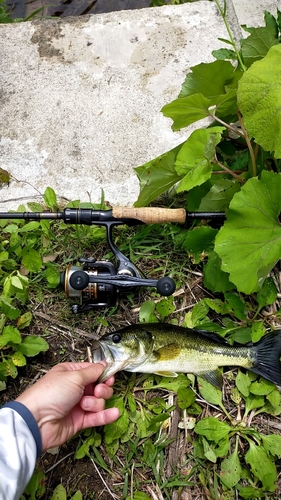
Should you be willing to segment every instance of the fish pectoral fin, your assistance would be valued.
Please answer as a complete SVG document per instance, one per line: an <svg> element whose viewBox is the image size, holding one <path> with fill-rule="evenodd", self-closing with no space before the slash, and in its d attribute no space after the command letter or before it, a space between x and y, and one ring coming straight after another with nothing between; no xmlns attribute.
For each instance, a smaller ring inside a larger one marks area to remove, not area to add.
<svg viewBox="0 0 281 500"><path fill-rule="evenodd" d="M153 355L154 355L156 360L159 361L171 360L175 358L179 355L181 351L181 347L177 344L173 343L166 345L155 351L153 351Z"/></svg>
<svg viewBox="0 0 281 500"><path fill-rule="evenodd" d="M163 371L156 371L158 372L153 372L157 375L168 377L176 378L179 375L175 372Z"/></svg>
<svg viewBox="0 0 281 500"><path fill-rule="evenodd" d="M210 383L216 387L220 389L221 389L223 383L223 379L221 371L218 369L215 370L206 372L198 374L198 376Z"/></svg>

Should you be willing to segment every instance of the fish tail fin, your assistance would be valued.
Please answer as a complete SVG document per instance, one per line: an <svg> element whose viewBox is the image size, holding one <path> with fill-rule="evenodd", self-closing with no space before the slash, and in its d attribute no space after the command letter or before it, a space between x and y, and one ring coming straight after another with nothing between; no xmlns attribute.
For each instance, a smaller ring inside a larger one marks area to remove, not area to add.
<svg viewBox="0 0 281 500"><path fill-rule="evenodd" d="M281 354L281 330L277 330L271 332L267 334L255 345L256 353L256 360L255 365L250 369L255 373L261 376L279 386L281 386L281 364L280 360Z"/></svg>

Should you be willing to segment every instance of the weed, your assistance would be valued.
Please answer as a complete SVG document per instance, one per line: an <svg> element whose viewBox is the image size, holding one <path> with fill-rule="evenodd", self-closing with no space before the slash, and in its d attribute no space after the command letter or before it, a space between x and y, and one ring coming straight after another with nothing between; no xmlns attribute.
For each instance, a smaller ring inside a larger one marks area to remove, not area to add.
<svg viewBox="0 0 281 500"><path fill-rule="evenodd" d="M281 27L279 10L276 18L268 12L265 13L265 28L243 28L250 33L249 37L241 41L241 49L237 47L226 20L226 1L223 7L216 1L217 6L225 22L229 35L229 40L222 40L232 48L213 51L216 61L209 63L202 63L192 68L185 80L179 98L163 107L162 113L173 120L172 130L177 131L203 118L209 118L213 122L208 127L195 130L184 143L163 155L136 169L141 189L136 206L145 206L169 188L176 186L176 193L188 192L186 203L189 211L216 212L226 211L226 221L219 230L197 224L188 232L179 230L177 237L180 247L197 262L205 261L204 274L206 286L212 291L225 291L233 289L249 294L258 291L271 270L280 257L280 228L279 215L281 207L279 194L281 182L280 165L281 155L280 142L278 132L280 96L274 95L280 80L280 33Z"/></svg>

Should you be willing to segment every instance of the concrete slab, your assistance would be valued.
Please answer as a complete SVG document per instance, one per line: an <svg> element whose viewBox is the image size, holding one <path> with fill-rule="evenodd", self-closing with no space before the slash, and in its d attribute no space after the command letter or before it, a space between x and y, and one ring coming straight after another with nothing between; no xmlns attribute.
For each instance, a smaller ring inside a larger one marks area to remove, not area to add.
<svg viewBox="0 0 281 500"><path fill-rule="evenodd" d="M47 186L51 186L63 198L99 202L102 188L110 205L132 205L138 196L138 182L133 168L153 158L180 143L193 128L176 134L171 131L171 122L160 113L162 106L177 97L186 74L193 65L212 60L211 51L222 46L218 38L228 36L214 2L202 1L193 3L105 14L59 20L48 20L0 26L2 93L0 105L1 113L1 167L7 169L13 177L9 185L0 188L0 211L15 208L18 204L39 198ZM240 30L234 16L231 21L233 30ZM239 1L235 0L234 7L240 17ZM267 0L262 0L260 4L267 4Z"/></svg>
<svg viewBox="0 0 281 500"><path fill-rule="evenodd" d="M242 25L246 25L250 27L264 26L264 13L267 9L272 14L276 16L277 12L277 9L281 10L281 0L253 0L252 2L248 2L245 0L232 0L233 6L235 10L239 24Z"/></svg>

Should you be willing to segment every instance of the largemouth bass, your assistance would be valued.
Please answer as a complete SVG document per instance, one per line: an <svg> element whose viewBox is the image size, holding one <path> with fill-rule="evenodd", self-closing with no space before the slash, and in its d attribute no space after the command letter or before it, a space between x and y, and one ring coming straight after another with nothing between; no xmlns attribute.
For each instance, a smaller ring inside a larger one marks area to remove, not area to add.
<svg viewBox="0 0 281 500"><path fill-rule="evenodd" d="M132 325L120 330L105 335L93 343L93 361L98 362L105 360L107 364L105 369L99 380L102 382L121 370L130 372L153 373L169 377L176 377L178 373L187 373L199 375L218 387L222 385L222 377L219 367L228 366L236 366L243 367L267 379L277 385L281 385L281 329L267 334L256 344L235 347L228 344L217 334L166 324L153 323Z"/></svg>

